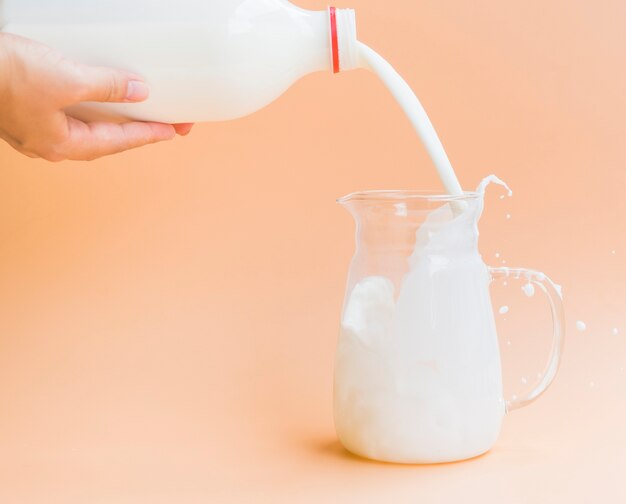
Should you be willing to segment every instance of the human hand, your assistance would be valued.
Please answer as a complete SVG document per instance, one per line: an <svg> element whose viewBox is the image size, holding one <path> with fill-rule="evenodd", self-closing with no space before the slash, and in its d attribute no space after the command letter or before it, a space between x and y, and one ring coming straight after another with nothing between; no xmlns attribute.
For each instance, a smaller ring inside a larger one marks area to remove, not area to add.
<svg viewBox="0 0 626 504"><path fill-rule="evenodd" d="M83 122L63 112L66 107L85 101L108 102L138 102L146 100L150 91L140 77L124 71L100 67L86 66L66 58L60 53L42 44L10 34L0 34L0 137L21 153L33 158L40 158L55 162L65 160L90 160L149 144L173 139L176 134L187 135L191 130L192 124L173 125L150 122L128 122L121 124L102 122Z"/></svg>

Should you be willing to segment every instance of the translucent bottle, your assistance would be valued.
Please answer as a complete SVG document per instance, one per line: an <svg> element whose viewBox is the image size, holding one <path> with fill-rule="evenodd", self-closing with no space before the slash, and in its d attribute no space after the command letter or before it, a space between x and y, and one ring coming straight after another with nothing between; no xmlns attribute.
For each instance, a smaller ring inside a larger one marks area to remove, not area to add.
<svg viewBox="0 0 626 504"><path fill-rule="evenodd" d="M330 8L326 11L307 11L284 0L133 0L82 1L60 0L0 0L0 26L3 32L17 34L46 44L83 63L121 68L137 73L147 80L151 90L150 98L142 104L85 104L70 112L82 119L127 118L171 123L230 120L250 114L264 107L280 96L297 80L310 73L328 70L338 72L358 67L358 53L354 10Z"/></svg>

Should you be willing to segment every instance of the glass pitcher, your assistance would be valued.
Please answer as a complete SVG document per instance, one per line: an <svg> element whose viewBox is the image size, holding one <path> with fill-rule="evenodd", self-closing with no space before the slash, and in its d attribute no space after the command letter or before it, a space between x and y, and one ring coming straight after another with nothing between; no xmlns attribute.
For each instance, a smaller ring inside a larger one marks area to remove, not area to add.
<svg viewBox="0 0 626 504"><path fill-rule="evenodd" d="M504 413L531 403L547 389L556 375L562 350L564 331L563 305L558 289L543 273L521 268L491 268L485 265L478 251L478 223L483 207L483 194L469 192L457 197L421 192L391 191L373 191L350 194L339 201L356 219L356 250L350 268L335 364L334 407L337 434L345 448L360 456L383 461L405 463L440 463L475 457L489 450L497 439ZM491 281L510 277L523 278L548 296L554 325L552 353L541 382L526 396L510 402L503 399L500 354L489 288Z"/></svg>

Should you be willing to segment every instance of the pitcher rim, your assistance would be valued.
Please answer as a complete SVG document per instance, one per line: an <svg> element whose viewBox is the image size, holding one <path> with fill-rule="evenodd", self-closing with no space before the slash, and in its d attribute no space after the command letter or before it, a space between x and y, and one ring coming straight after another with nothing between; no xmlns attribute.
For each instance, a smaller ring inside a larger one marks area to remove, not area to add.
<svg viewBox="0 0 626 504"><path fill-rule="evenodd" d="M405 201L410 200L428 202L428 201L439 202L468 201L477 199L481 197L481 193L470 191L465 191L460 195L443 194L440 192L432 190L368 190L354 192L337 199L337 203L342 204L352 201Z"/></svg>

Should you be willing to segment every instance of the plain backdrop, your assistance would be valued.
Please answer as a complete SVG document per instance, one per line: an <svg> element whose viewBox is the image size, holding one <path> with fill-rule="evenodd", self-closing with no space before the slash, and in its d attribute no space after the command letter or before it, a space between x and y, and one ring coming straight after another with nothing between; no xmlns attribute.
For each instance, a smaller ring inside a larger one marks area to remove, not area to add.
<svg viewBox="0 0 626 504"><path fill-rule="evenodd" d="M333 357L354 233L351 217L334 202L337 197L360 189L441 189L436 175L407 120L376 78L364 71L312 75L299 82L273 105L248 118L228 123L198 125L190 137L89 163L50 164L25 158L0 144L0 501L7 504L78 504L403 502L617 502L626 499L621 480L626 460L626 235L625 230L626 2L567 0L508 2L353 0L357 12L360 38L389 59L412 85L429 112L465 189L473 189L483 177L494 172L510 184L515 197L500 201L498 188L490 191L481 225L481 251L486 263L526 266L544 271L564 288L569 333L562 368L553 387L534 405L506 416L500 441L490 453L473 461L439 466L398 466L368 462L349 455L337 444L332 423ZM498 318L507 395L527 392L547 359L550 344L548 308L539 296L528 301L517 288L494 287L494 305L509 304L510 315ZM325 9L323 1L300 0L302 8ZM586 321L586 332L575 331L576 320Z"/></svg>

